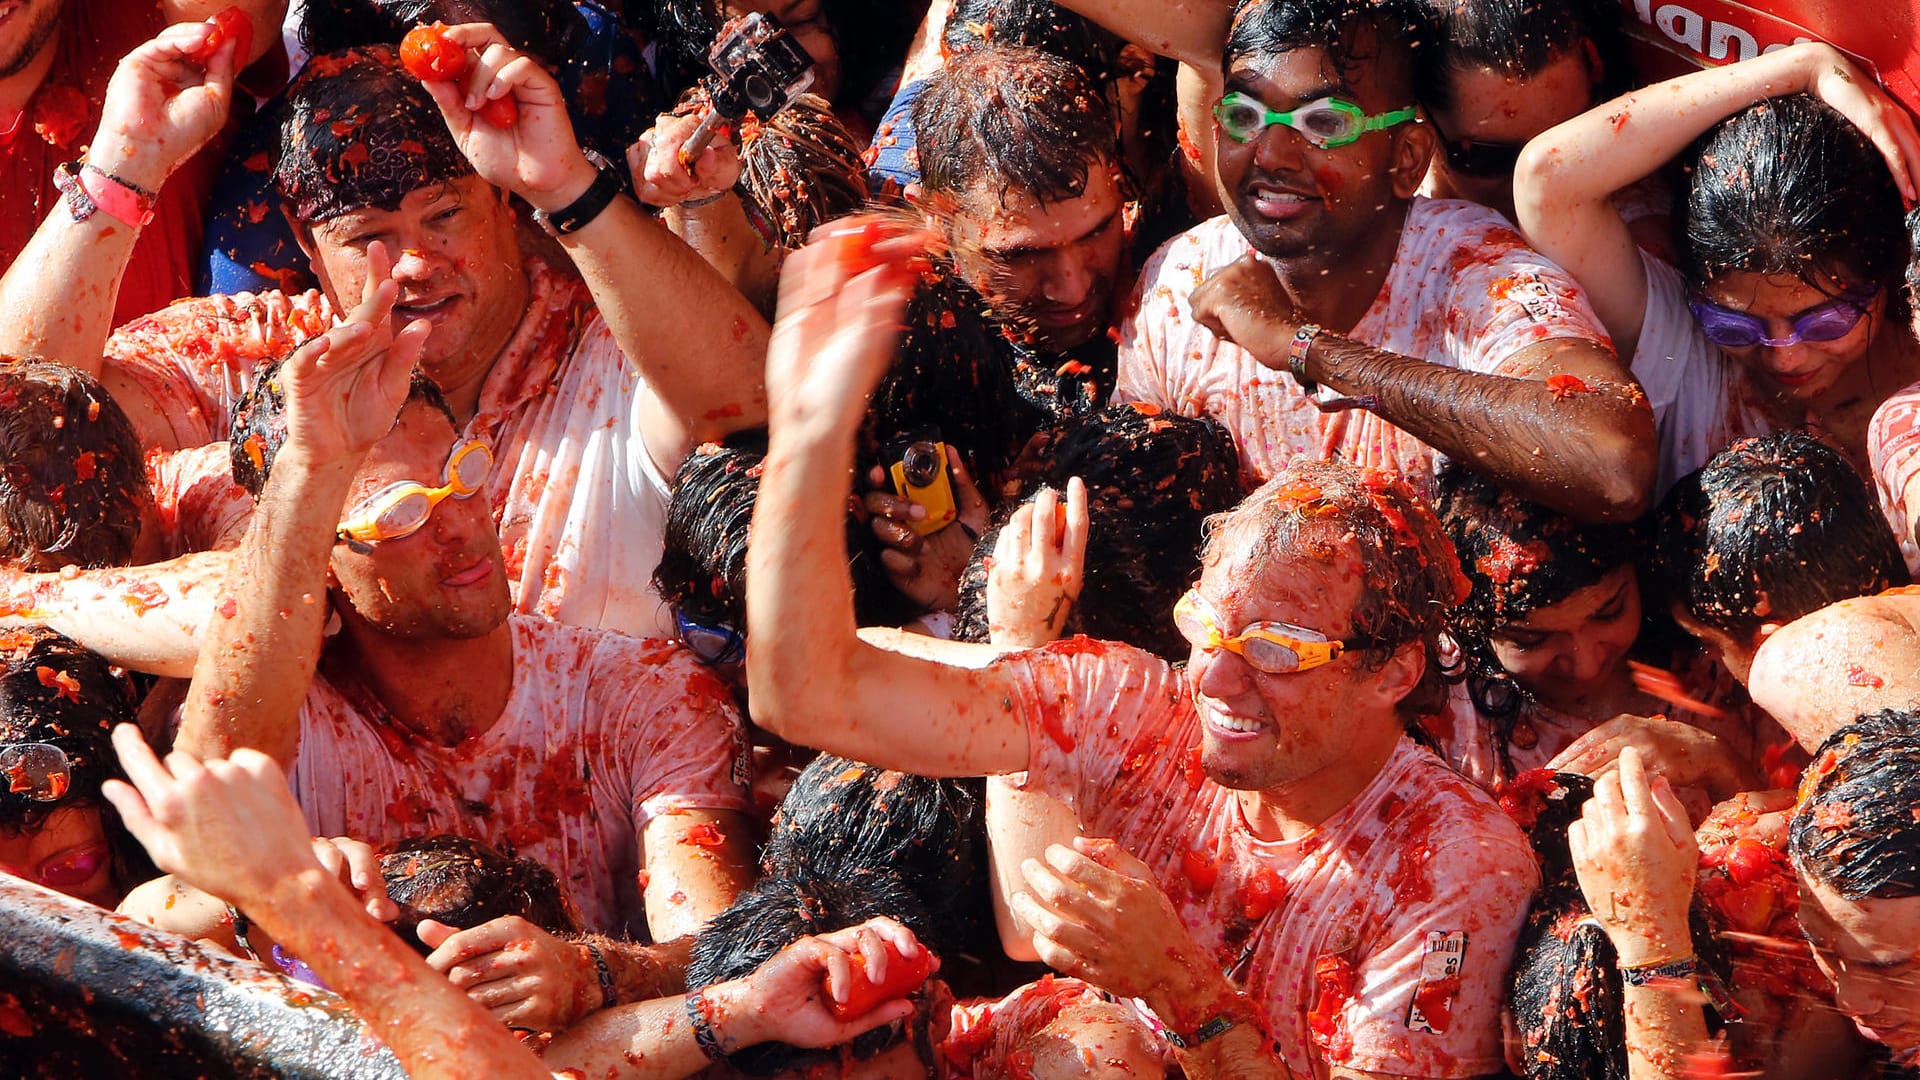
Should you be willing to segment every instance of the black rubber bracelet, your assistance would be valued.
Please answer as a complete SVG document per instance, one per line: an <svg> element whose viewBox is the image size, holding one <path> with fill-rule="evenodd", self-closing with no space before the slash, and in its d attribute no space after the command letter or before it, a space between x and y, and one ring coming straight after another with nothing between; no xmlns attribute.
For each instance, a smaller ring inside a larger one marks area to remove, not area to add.
<svg viewBox="0 0 1920 1080"><path fill-rule="evenodd" d="M584 228L599 216L621 192L622 186L618 173L597 155L589 153L589 160L595 164L597 171L596 178L586 191L566 207L552 212L536 211L535 218L547 231L556 236L565 236Z"/></svg>
<svg viewBox="0 0 1920 1080"><path fill-rule="evenodd" d="M1223 1034L1235 1026L1235 1020L1226 1015L1222 1014L1214 1017L1196 1029L1190 1034L1183 1036L1169 1028L1165 1032L1167 1040L1177 1048L1184 1050L1193 1049Z"/></svg>
<svg viewBox="0 0 1920 1080"><path fill-rule="evenodd" d="M685 1007L697 1044L708 1059L717 1062L725 1060L726 1054L717 1035L713 1030L706 1014L704 997L700 991L693 991L685 997Z"/></svg>
<svg viewBox="0 0 1920 1080"><path fill-rule="evenodd" d="M610 1007L618 1003L616 989L609 967L601 950L592 942L582 942L593 963L603 995L603 1008Z"/></svg>

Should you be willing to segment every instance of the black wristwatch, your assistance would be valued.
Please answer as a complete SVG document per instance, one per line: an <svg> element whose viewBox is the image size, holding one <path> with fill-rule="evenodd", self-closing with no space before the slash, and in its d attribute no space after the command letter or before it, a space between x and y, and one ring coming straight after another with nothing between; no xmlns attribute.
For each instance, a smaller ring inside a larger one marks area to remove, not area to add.
<svg viewBox="0 0 1920 1080"><path fill-rule="evenodd" d="M596 178L586 191L566 207L550 212L536 210L533 216L535 221L552 236L561 237L580 230L597 218L621 192L623 185L619 172L603 157L589 148L584 154L597 170Z"/></svg>

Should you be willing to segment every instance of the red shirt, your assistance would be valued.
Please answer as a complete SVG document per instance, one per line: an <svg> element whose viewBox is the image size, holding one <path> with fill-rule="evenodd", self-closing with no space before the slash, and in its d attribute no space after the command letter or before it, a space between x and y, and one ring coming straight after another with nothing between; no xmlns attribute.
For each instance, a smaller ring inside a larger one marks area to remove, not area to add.
<svg viewBox="0 0 1920 1080"><path fill-rule="evenodd" d="M11 265L61 196L52 182L58 164L79 159L96 130L107 84L121 58L165 28L166 20L154 0L67 0L61 15L53 63L10 137L0 137L0 270ZM122 284L113 320L116 326L189 294L204 232L203 210L220 162L220 138L182 166L163 188L153 221L143 231Z"/></svg>

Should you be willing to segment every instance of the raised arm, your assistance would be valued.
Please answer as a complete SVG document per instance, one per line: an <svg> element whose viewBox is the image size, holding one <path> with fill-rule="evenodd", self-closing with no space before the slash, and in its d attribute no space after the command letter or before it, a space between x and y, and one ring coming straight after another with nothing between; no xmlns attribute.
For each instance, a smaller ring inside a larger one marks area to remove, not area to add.
<svg viewBox="0 0 1920 1080"><path fill-rule="evenodd" d="M267 756L243 749L230 760L201 761L180 751L159 762L133 725L121 725L113 737L129 782L109 781L103 791L160 868L244 910L279 943L303 959L385 1041L414 1080L455 1080L476 1076L529 1080L551 1075L511 1033L426 964L405 942L369 916L359 899L315 860L304 823L281 772Z"/></svg>
<svg viewBox="0 0 1920 1080"><path fill-rule="evenodd" d="M764 422L767 409L763 365L769 326L752 304L697 253L622 194L581 228L560 237L621 350L647 382L651 399L641 426L647 448L662 471L670 474L690 447ZM424 84L439 106L458 145L483 178L551 214L568 208L592 187L598 174L576 141L557 82L534 60L513 49L491 25L469 24L450 29L446 36L480 55L461 83L432 80ZM503 99L514 100L518 116L510 126L496 126L468 107Z"/></svg>
<svg viewBox="0 0 1920 1080"><path fill-rule="evenodd" d="M277 453L221 604L206 633L176 743L179 748L200 757L225 757L241 746L259 750L286 766L298 751L298 711L310 685L321 650L328 568L343 503L365 452L387 432L407 395L411 369L430 327L418 320L395 335L389 315L397 292L383 245L369 247L370 274L361 305L341 325L299 347L276 375L286 399L287 436Z"/></svg>
<svg viewBox="0 0 1920 1080"><path fill-rule="evenodd" d="M1544 132L1529 143L1515 170L1515 198L1520 227L1535 248L1565 268L1580 282L1623 357L1631 358L1643 323L1647 282L1638 248L1610 201L1611 194L1658 170L1714 124L1766 98L1801 92L1814 92L1865 132L1886 157L1905 197L1914 199L1916 186L1908 164L1920 160L1920 143L1910 117L1837 50L1822 43L1804 43L1727 66L1702 70L1623 95Z"/></svg>
<svg viewBox="0 0 1920 1080"><path fill-rule="evenodd" d="M162 563L136 567L37 573L0 568L0 630L43 624L67 635L117 665L155 675L184 678L192 674L199 651L199 639L218 606L236 557L233 551L196 552Z"/></svg>
<svg viewBox="0 0 1920 1080"><path fill-rule="evenodd" d="M223 126L231 103L236 43L224 42L204 61L193 57L212 31L208 23L174 25L121 60L109 84L81 178L86 186L113 185L114 179L147 192L158 192L169 176ZM57 199L45 220L0 282L0 353L49 358L102 377L102 359L121 282L142 229L101 210L81 222L74 221L68 199ZM108 373L104 377L109 390L130 415L150 405L137 387Z"/></svg>
<svg viewBox="0 0 1920 1080"><path fill-rule="evenodd" d="M844 532L857 433L868 397L890 365L912 278L902 267L915 253L915 241L897 236L875 242L877 223L850 219L791 257L782 276L780 311L768 357L767 380L775 406L748 559L749 685L754 719L786 739L889 768L933 776L974 775L1022 770L1028 761L1025 726L1013 711L1014 688L1001 668L963 669L876 648L857 637Z"/></svg>
<svg viewBox="0 0 1920 1080"><path fill-rule="evenodd" d="M1094 21L1110 31L1157 54L1169 57L1198 70L1218 73L1234 5L1230 0L1061 0L1059 5Z"/></svg>
<svg viewBox="0 0 1920 1080"><path fill-rule="evenodd" d="M1658 462L1651 409L1628 369L1602 345L1578 338L1549 339L1520 348L1501 365L1505 374L1483 374L1395 354L1324 331L1309 345L1305 366L1307 377L1350 397L1368 399L1366 408L1440 452L1492 478L1515 493L1583 521L1626 521L1639 517L1650 506ZM1218 335L1239 345L1266 367L1286 371L1293 334L1304 323L1271 267L1250 254L1213 276L1191 294L1194 317Z"/></svg>

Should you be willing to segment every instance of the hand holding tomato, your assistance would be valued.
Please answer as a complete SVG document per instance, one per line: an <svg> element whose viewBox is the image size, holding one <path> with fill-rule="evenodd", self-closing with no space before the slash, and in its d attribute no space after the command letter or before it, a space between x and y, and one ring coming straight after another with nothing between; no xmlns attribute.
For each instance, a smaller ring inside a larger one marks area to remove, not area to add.
<svg viewBox="0 0 1920 1080"><path fill-rule="evenodd" d="M124 57L115 69L102 104L100 125L90 144L88 162L125 182L156 192L175 168L199 150L225 123L232 100L234 71L250 41L251 29L237 30L235 24L247 25L245 14L233 9L205 22L174 24Z"/></svg>

